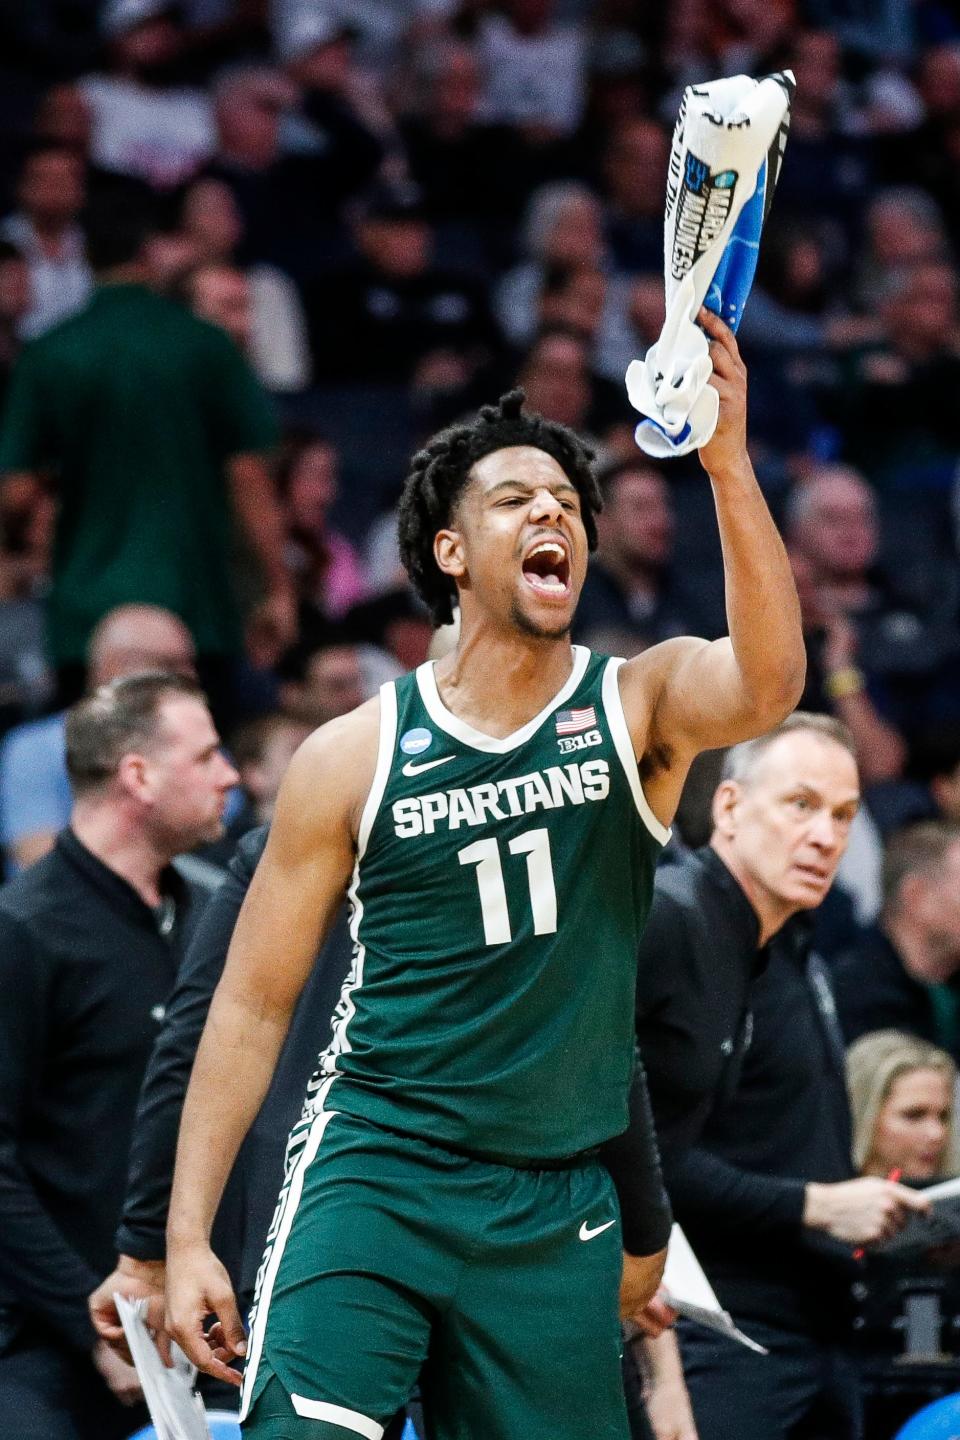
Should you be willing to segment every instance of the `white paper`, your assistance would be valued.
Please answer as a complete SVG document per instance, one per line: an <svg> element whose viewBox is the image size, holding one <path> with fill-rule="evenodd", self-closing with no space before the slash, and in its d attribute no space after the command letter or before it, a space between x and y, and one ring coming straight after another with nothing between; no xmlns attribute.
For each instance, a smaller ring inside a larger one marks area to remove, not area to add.
<svg viewBox="0 0 960 1440"><path fill-rule="evenodd" d="M211 1440L203 1403L193 1388L196 1376L196 1369L176 1344L172 1345L173 1368L165 1367L145 1321L147 1300L130 1300L116 1293L114 1297L133 1361L139 1377L151 1419L159 1440Z"/></svg>
<svg viewBox="0 0 960 1440"><path fill-rule="evenodd" d="M922 1188L920 1192L932 1202L929 1217L911 1213L904 1228L897 1235L870 1248L887 1254L908 1252L919 1253L960 1240L960 1177Z"/></svg>
<svg viewBox="0 0 960 1440"><path fill-rule="evenodd" d="M674 1222L671 1233L662 1284L668 1304L683 1317L712 1329L760 1354L768 1354L767 1350L742 1332L735 1324L730 1314L722 1309L709 1281L680 1226Z"/></svg>

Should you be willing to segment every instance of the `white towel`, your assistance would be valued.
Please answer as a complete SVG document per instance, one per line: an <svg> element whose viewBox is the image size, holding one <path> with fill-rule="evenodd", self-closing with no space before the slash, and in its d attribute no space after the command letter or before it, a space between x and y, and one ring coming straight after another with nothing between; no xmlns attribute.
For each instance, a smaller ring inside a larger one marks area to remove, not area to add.
<svg viewBox="0 0 960 1440"><path fill-rule="evenodd" d="M673 136L667 186L664 253L666 316L661 336L643 361L633 360L625 376L630 403L648 418L637 425L636 441L648 454L661 458L682 455L707 443L716 428L719 405L718 393L708 383L712 370L707 337L695 320L704 303L736 331L755 272L760 235L779 174L788 131L790 104L795 88L793 73L784 70L757 81L742 75L685 89Z"/></svg>

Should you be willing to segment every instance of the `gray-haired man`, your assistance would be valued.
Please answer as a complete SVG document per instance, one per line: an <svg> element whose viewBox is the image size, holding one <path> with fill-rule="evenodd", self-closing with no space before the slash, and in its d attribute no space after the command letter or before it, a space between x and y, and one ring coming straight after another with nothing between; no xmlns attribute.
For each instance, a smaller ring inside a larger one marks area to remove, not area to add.
<svg viewBox="0 0 960 1440"><path fill-rule="evenodd" d="M859 1433L858 1394L842 1346L852 1248L893 1232L922 1200L911 1191L879 1179L853 1179L842 1044L825 969L812 949L801 913L819 905L833 881L859 801L859 782L849 731L833 718L797 712L769 734L731 749L714 799L711 844L660 873L638 965L638 1029L671 1202L722 1302L744 1329L771 1350L765 1359L696 1327L681 1328L681 1350L692 1415L669 1334L643 1346L651 1371L647 1407L657 1440L726 1440L732 1430L766 1440L814 1436L819 1440L848 1440Z"/></svg>

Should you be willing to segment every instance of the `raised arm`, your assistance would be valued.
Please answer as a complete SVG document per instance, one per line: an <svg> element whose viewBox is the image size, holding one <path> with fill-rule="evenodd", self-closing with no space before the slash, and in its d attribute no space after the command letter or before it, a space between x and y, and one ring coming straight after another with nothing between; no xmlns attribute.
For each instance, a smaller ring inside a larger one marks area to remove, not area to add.
<svg viewBox="0 0 960 1440"><path fill-rule="evenodd" d="M746 427L747 376L734 335L717 317L704 310L700 322L712 338L713 384L721 396L717 432L699 454L713 489L723 556L728 637L712 642L684 636L655 647L621 667L621 693L639 759L648 756L647 797L662 820L673 815L689 762L699 751L737 743L772 728L797 705L805 680L805 656L798 601L787 554L759 487L747 452Z"/></svg>
<svg viewBox="0 0 960 1440"><path fill-rule="evenodd" d="M167 1229L167 1329L200 1367L228 1382L240 1383L223 1359L243 1352L243 1330L227 1275L209 1248L210 1231L229 1171L267 1090L295 1006L323 938L344 895L353 866L360 815L374 772L379 724L379 701L327 725L305 743L291 764L279 796L268 843L239 916L223 974L213 998L184 1105ZM216 1355L203 1334L203 1317L210 1312L218 1316L226 1342Z"/></svg>

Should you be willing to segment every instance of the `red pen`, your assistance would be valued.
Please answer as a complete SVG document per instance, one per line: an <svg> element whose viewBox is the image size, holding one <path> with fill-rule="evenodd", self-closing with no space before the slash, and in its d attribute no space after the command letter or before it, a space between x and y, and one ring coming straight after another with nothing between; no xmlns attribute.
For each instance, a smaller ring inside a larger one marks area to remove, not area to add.
<svg viewBox="0 0 960 1440"><path fill-rule="evenodd" d="M888 1181L898 1184L902 1177L902 1169L899 1167L894 1167L886 1177ZM853 1251L853 1258L858 1261L863 1259L865 1255L865 1251L864 1247L859 1247Z"/></svg>

